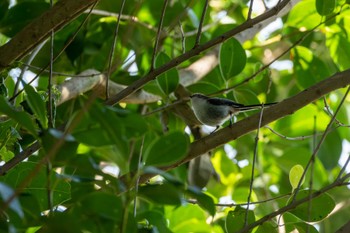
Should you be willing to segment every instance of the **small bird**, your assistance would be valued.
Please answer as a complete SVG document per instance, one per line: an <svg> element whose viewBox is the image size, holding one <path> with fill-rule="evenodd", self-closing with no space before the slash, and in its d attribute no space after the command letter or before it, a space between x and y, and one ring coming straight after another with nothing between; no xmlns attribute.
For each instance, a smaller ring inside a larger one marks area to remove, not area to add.
<svg viewBox="0 0 350 233"><path fill-rule="evenodd" d="M213 98L197 93L190 96L193 110L197 118L202 124L215 127L217 128L212 132L214 132L226 121L230 118L230 126L232 123L232 117L240 112L252 110L261 108L263 104L249 105L245 105L237 103L228 99L220 98ZM264 104L264 107L272 105L277 103L270 103L268 104Z"/></svg>

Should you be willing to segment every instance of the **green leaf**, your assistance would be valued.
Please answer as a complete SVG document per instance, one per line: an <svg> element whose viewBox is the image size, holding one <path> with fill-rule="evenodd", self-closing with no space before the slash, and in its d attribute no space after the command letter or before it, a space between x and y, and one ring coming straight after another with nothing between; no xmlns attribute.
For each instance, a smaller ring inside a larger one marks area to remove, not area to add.
<svg viewBox="0 0 350 233"><path fill-rule="evenodd" d="M330 76L330 72L325 63L320 59L315 56L312 51L305 47L297 46L292 52L294 59L294 67L298 82L303 88L307 88L311 86L320 81L321 81Z"/></svg>
<svg viewBox="0 0 350 233"><path fill-rule="evenodd" d="M298 164L294 166L290 169L289 176L289 180L292 187L292 191L297 188L298 185L304 171L303 167L300 165ZM306 177L303 177L303 181L301 183L302 185Z"/></svg>
<svg viewBox="0 0 350 233"><path fill-rule="evenodd" d="M350 42L346 35L345 36L340 27L339 29L339 25L332 25L330 32L327 33L327 37L326 44L329 49L331 57L334 59L334 63L338 66L340 70L345 70L350 68L350 53L347 51L350 51Z"/></svg>
<svg viewBox="0 0 350 233"><path fill-rule="evenodd" d="M123 122L126 129L126 137L129 138L136 138L141 136L147 132L148 128L144 117L143 117L138 114L128 114L124 117L122 117Z"/></svg>
<svg viewBox="0 0 350 233"><path fill-rule="evenodd" d="M90 128L82 130L76 131L73 135L76 140L89 146L100 147L100 146L113 145L114 143L104 129L100 127L93 127L95 128Z"/></svg>
<svg viewBox="0 0 350 233"><path fill-rule="evenodd" d="M286 232L292 232L296 231L299 233L318 233L318 232L313 225L302 222L294 215L288 212L287 212L283 214L283 218L285 223ZM268 230L267 232L269 232Z"/></svg>
<svg viewBox="0 0 350 233"><path fill-rule="evenodd" d="M22 185L22 182L29 181L30 183L23 189L24 193L28 193L34 196L38 201L40 205L42 211L48 209L47 202L47 172L45 167L37 168L37 163L31 162L22 162L15 167L10 170L6 175L0 178L0 180L13 187L16 188ZM70 199L70 184L64 180L57 178L56 173L57 172L51 171L50 175L51 191L52 191L53 203L54 206L58 205L67 200ZM36 171L35 176L33 176L33 171ZM28 178L33 178L30 180Z"/></svg>
<svg viewBox="0 0 350 233"><path fill-rule="evenodd" d="M74 138L70 135L64 135L64 133L56 129L50 129L48 130L43 132L41 137L43 148L45 149L46 153L46 154L51 153L50 156L51 155L52 162L57 162L59 163L66 162L72 159L76 156L76 152L78 147L78 142L76 142ZM59 144L57 143L62 143L62 144L59 148L55 146Z"/></svg>
<svg viewBox="0 0 350 233"><path fill-rule="evenodd" d="M260 225L255 233L278 233L278 228L271 223L269 222L264 222L261 226Z"/></svg>
<svg viewBox="0 0 350 233"><path fill-rule="evenodd" d="M206 223L207 216L205 212L197 205L186 204L186 205L166 208L168 218L169 226L172 232L180 233L197 232L223 232L221 231L210 231L210 225Z"/></svg>
<svg viewBox="0 0 350 233"><path fill-rule="evenodd" d="M128 148L128 144L126 140L125 133L125 129L124 125L117 113L110 108L97 103L90 109L89 113L95 122L98 122L101 126L101 130L102 128L116 147L121 155L126 156L127 154Z"/></svg>
<svg viewBox="0 0 350 233"><path fill-rule="evenodd" d="M294 223L295 231L296 229L298 233L319 233L319 232L313 225L302 222L298 222L300 223Z"/></svg>
<svg viewBox="0 0 350 233"><path fill-rule="evenodd" d="M166 233L172 233L172 231L170 231L168 227L168 223L166 217L163 212L157 211L145 211L147 212L143 212L137 215L138 221L139 222L140 222L146 219L148 223L156 227L159 232Z"/></svg>
<svg viewBox="0 0 350 233"><path fill-rule="evenodd" d="M43 2L30 1L26 1L17 4L11 8L10 8L8 12L3 19L0 24L0 32L7 36L12 37L24 27L37 17L47 10L51 6L47 3Z"/></svg>
<svg viewBox="0 0 350 233"><path fill-rule="evenodd" d="M41 125L45 130L48 126L48 123L46 107L45 101L42 98L36 91L32 86L27 84L27 85L24 86L25 92L27 93L27 97L28 103L30 107L34 114L37 118L41 124Z"/></svg>
<svg viewBox="0 0 350 233"><path fill-rule="evenodd" d="M340 158L342 150L342 139L339 134L339 132L334 130L328 134L326 138L322 144L318 153L318 157L321 161L323 165L327 170L331 170L332 169L338 165L339 158Z"/></svg>
<svg viewBox="0 0 350 233"><path fill-rule="evenodd" d="M200 190L196 188L193 188L189 187L187 191L187 192L191 197L196 199L199 206L208 211L211 216L214 216L216 212L216 208L214 202L214 201L211 197L204 193Z"/></svg>
<svg viewBox="0 0 350 233"><path fill-rule="evenodd" d="M121 221L123 216L123 207L121 199L117 196L109 193L101 192L93 192L83 197L83 199L79 202L84 212L84 215L97 216L101 218L109 219L115 221Z"/></svg>
<svg viewBox="0 0 350 233"><path fill-rule="evenodd" d="M157 83L159 87L166 96L173 92L177 88L179 81L179 77L178 72L175 67L171 69L162 74L157 77ZM158 68L167 63L171 61L170 57L169 57L164 53L162 52L157 55L155 62L155 67Z"/></svg>
<svg viewBox="0 0 350 233"><path fill-rule="evenodd" d="M294 209L290 211L288 211L301 219L308 222L316 222L321 220L328 216L331 213L335 206L335 202L332 197L328 194L327 193L323 193L323 194L317 197L312 199L311 202L306 202L300 205L299 205ZM309 196L309 190L301 190L298 194L296 199L298 200ZM311 209L309 205L309 204L311 204Z"/></svg>
<svg viewBox="0 0 350 233"><path fill-rule="evenodd" d="M4 96L0 96L0 113L6 114L7 116L11 118L29 131L32 135L36 136L37 134L35 124L29 114L23 111L19 111L17 110L12 106L8 103Z"/></svg>
<svg viewBox="0 0 350 233"><path fill-rule="evenodd" d="M325 16L330 14L334 12L335 6L336 4L336 0L316 0L316 7L317 11L320 15Z"/></svg>
<svg viewBox="0 0 350 233"><path fill-rule="evenodd" d="M165 166L170 165L182 159L186 156L188 150L189 144L189 140L187 136L180 132L173 132L158 139L151 145L149 150L146 152L145 159L145 164L148 166Z"/></svg>
<svg viewBox="0 0 350 233"><path fill-rule="evenodd" d="M237 206L234 211L229 211L227 215L225 223L226 231L229 232L236 232L242 229L245 225L245 223L246 209L243 208L239 206ZM255 216L253 211L249 209L248 214L248 221L247 223L248 225L254 222L255 220Z"/></svg>
<svg viewBox="0 0 350 233"><path fill-rule="evenodd" d="M10 160L14 157L14 153L11 151L6 149L6 147L2 147L0 150L0 156L1 160L5 161L6 162Z"/></svg>
<svg viewBox="0 0 350 233"><path fill-rule="evenodd" d="M227 80L240 73L244 68L246 64L246 60L247 60L245 51L237 39L233 38L231 38L223 43L221 46L219 55L220 61L219 65L222 76Z"/></svg>
<svg viewBox="0 0 350 233"><path fill-rule="evenodd" d="M163 205L180 205L181 203L182 192L174 186L168 183L165 183L161 185L147 185L139 187L138 194L138 195L147 199L155 203Z"/></svg>
<svg viewBox="0 0 350 233"><path fill-rule="evenodd" d="M1 20L4 16L5 16L9 6L9 1L7 0L0 0L0 22Z"/></svg>
<svg viewBox="0 0 350 233"><path fill-rule="evenodd" d="M312 0L308 1L301 1L296 4L292 9L288 16L287 20L286 25L298 28L303 28L310 29L314 27L321 22L322 18L317 12L315 6L315 0Z"/></svg>

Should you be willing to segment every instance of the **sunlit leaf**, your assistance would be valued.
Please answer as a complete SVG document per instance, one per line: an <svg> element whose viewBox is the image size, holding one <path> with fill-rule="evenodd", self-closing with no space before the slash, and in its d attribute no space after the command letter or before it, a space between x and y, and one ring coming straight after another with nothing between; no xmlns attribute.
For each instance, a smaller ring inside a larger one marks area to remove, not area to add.
<svg viewBox="0 0 350 233"><path fill-rule="evenodd" d="M300 165L298 164L294 166L290 169L289 176L289 180L293 190L297 188L301 178L304 171L303 167ZM302 185L305 179L305 177L303 177L301 184Z"/></svg>
<svg viewBox="0 0 350 233"><path fill-rule="evenodd" d="M345 70L349 68L350 68L350 53L346 52L350 50L350 46L349 39L345 35L341 33L344 29L341 29L339 25L332 25L331 30L327 34L327 38L326 42L328 49L329 47L331 57L334 59L335 63L341 70Z"/></svg>
<svg viewBox="0 0 350 233"><path fill-rule="evenodd" d="M0 157L3 161L7 162L8 161L14 157L14 153L12 151L8 150L4 147L3 146L0 150Z"/></svg>
<svg viewBox="0 0 350 233"><path fill-rule="evenodd" d="M303 28L310 29L314 27L321 22L322 18L317 12L315 6L315 0L311 0L309 1L299 1L293 8L288 16L287 25L290 26L298 28Z"/></svg>
<svg viewBox="0 0 350 233"><path fill-rule="evenodd" d="M169 227L172 232L179 232L183 233L192 232L210 232L210 225L206 223L207 216L204 210L197 205L187 204L188 205L175 206L171 206L166 209L166 216L168 216L169 223Z"/></svg>
<svg viewBox="0 0 350 233"><path fill-rule="evenodd" d="M316 56L315 57L313 53L310 49L301 46L297 46L293 51L292 49L293 55L294 67L298 82L303 88L307 88L313 85L317 82L321 81L331 75L331 73L324 62Z"/></svg>

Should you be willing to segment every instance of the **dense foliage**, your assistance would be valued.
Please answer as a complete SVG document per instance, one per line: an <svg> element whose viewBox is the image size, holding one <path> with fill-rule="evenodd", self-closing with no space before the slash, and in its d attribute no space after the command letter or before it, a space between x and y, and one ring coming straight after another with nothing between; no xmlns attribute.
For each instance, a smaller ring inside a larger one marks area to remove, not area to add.
<svg viewBox="0 0 350 233"><path fill-rule="evenodd" d="M252 232L278 232L283 229L287 232L334 232L350 221L349 181L350 171L348 166L350 131L350 98L346 89L349 84L350 54L350 13L349 0L254 0L217 0L205 1L183 0L101 0L96 3L90 0L74 13L68 5L75 1L21 0L0 0L0 232ZM249 126L238 129L226 123L224 129L211 134L213 128L199 127L189 107L188 95L195 92L223 97L245 104L279 102L272 111L266 110L241 114L234 118L238 122L244 119L263 119L259 129L259 121L246 121ZM57 12L64 9L71 18L63 18L61 25L55 25L61 14L48 13L43 20L41 16L52 9ZM345 86L330 81L326 89L321 83L336 77L337 72ZM37 25L51 25L55 32L47 31L41 36ZM302 93L306 96L302 103L291 99ZM34 41L24 49L20 46L31 40ZM109 100L105 101L107 87ZM106 76L111 81L106 85Z"/></svg>

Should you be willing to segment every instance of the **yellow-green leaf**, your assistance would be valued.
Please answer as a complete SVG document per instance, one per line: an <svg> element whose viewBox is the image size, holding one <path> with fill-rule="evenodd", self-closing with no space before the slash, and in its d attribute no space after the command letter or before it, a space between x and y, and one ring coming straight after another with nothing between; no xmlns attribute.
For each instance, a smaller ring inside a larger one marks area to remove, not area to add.
<svg viewBox="0 0 350 233"><path fill-rule="evenodd" d="M297 164L298 165L293 166L290 171L289 173L289 177L290 183L293 189L293 190L297 188L298 185L304 171L304 169L301 165ZM304 181L305 177L304 177L302 182L301 185Z"/></svg>

